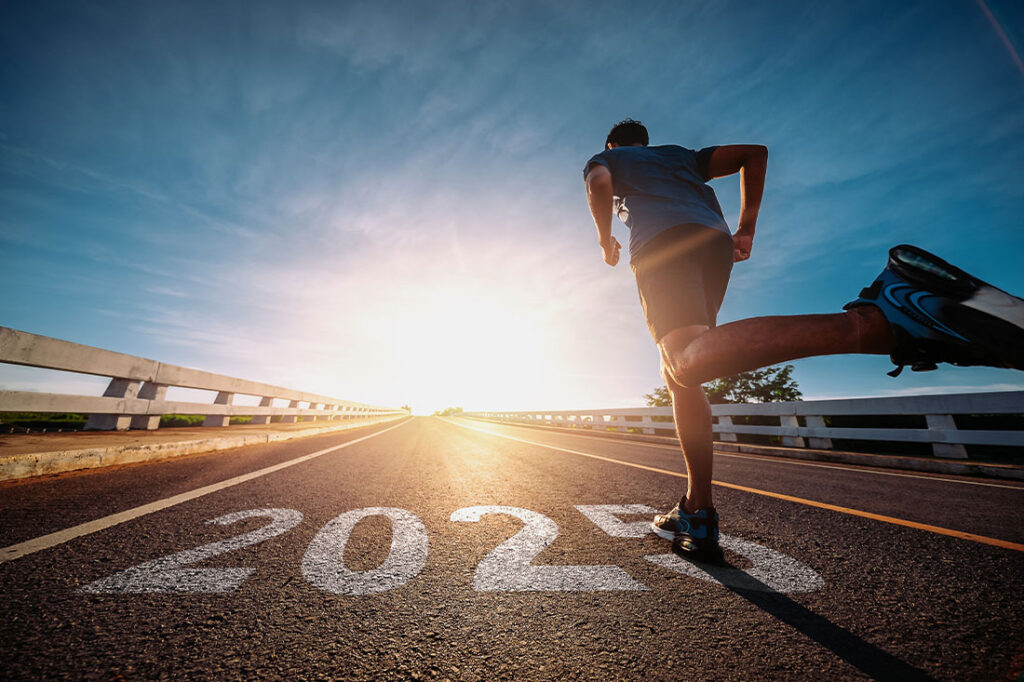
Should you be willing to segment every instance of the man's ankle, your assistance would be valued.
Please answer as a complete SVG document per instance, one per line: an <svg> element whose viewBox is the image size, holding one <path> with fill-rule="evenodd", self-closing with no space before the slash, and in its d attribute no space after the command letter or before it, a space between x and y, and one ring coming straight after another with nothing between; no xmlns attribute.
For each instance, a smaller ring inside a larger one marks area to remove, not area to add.
<svg viewBox="0 0 1024 682"><path fill-rule="evenodd" d="M713 508L712 500L709 498L703 498L698 496L692 497L688 495L683 497L680 501L680 509L688 514L693 514L702 509L709 508Z"/></svg>

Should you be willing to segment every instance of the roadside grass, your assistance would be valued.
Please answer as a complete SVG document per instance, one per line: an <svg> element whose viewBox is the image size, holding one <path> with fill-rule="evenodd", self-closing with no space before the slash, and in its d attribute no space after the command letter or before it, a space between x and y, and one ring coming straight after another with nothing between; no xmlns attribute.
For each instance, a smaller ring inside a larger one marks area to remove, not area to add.
<svg viewBox="0 0 1024 682"><path fill-rule="evenodd" d="M63 413L0 412L0 430L12 433L26 432L77 431L84 429L88 416L84 414ZM205 415L188 415L171 414L160 416L160 428L177 427L200 427L205 419ZM229 421L231 425L252 423L252 416L232 416Z"/></svg>

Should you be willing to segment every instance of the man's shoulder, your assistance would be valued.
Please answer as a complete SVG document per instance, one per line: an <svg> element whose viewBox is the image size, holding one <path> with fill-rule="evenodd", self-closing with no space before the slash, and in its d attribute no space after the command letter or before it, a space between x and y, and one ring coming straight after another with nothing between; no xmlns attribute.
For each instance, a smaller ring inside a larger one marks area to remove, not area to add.
<svg viewBox="0 0 1024 682"><path fill-rule="evenodd" d="M669 144L670 145L620 147L606 151L613 152L619 152L619 158L644 159L661 159L672 160L690 157L694 154L693 150L679 145Z"/></svg>
<svg viewBox="0 0 1024 682"><path fill-rule="evenodd" d="M637 164L645 166L652 163L656 165L684 163L692 163L695 157L694 150L678 145L671 144L652 146L622 146L604 150L590 157L584 168L584 177L594 165L603 165L614 171L622 171L629 172L630 168Z"/></svg>
<svg viewBox="0 0 1024 682"><path fill-rule="evenodd" d="M661 145L647 148L658 153L671 155L692 154L694 150L680 145L671 144L669 145Z"/></svg>

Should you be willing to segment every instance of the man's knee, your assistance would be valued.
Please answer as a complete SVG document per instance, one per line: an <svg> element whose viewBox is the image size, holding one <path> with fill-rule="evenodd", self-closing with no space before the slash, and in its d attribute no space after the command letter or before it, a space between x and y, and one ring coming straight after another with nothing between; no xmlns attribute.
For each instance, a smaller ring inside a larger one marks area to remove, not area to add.
<svg viewBox="0 0 1024 682"><path fill-rule="evenodd" d="M701 385L699 381L692 380L695 375L691 373L687 365L679 366L675 368L669 367L663 360L660 371L661 376L674 400L689 399L695 391L702 393Z"/></svg>
<svg viewBox="0 0 1024 682"><path fill-rule="evenodd" d="M659 343L662 356L662 375L671 392L674 387L680 390L691 389L700 385L699 372L700 364L698 355L693 347L693 342L709 330L707 326L692 326L674 330L665 336Z"/></svg>
<svg viewBox="0 0 1024 682"><path fill-rule="evenodd" d="M669 390L687 391L699 387L701 383L700 378L699 365L694 363L687 353L683 353L680 357L674 358L670 361L667 367L663 367L663 377L669 385Z"/></svg>
<svg viewBox="0 0 1024 682"><path fill-rule="evenodd" d="M685 390L686 387L677 382L665 361L663 361L660 370L661 377L668 389L670 393L675 394Z"/></svg>

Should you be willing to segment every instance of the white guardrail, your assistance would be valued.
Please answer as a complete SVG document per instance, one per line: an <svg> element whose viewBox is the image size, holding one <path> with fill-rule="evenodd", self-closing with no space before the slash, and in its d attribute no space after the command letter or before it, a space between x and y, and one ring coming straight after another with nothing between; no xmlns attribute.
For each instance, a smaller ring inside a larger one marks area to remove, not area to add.
<svg viewBox="0 0 1024 682"><path fill-rule="evenodd" d="M717 440L736 443L740 434L779 436L784 446L833 449L833 439L929 443L936 457L964 459L968 457L965 445L988 445L1024 448L1024 430L991 430L958 428L953 415L1024 415L1024 391L1003 392L750 404L712 404L712 415L717 418L713 428ZM518 423L625 432L631 430L653 435L656 429L675 430L670 406L614 409L542 411L465 412L463 416ZM923 428L827 427L825 417L872 416L890 416L894 415L923 417ZM734 424L734 417L768 417L778 425Z"/></svg>
<svg viewBox="0 0 1024 682"><path fill-rule="evenodd" d="M407 411L364 404L186 368L7 328L0 326L0 362L112 378L102 397L23 391L0 391L0 412L76 413L89 415L85 428L98 430L157 429L163 414L205 415L204 426L228 426L231 416L252 416L252 424L269 424L272 416L279 416L283 422L315 420L364 420L403 416ZM213 403L168 401L165 396L169 387L216 391ZM233 404L236 395L254 396L260 399L258 406ZM288 404L275 406L275 400Z"/></svg>

